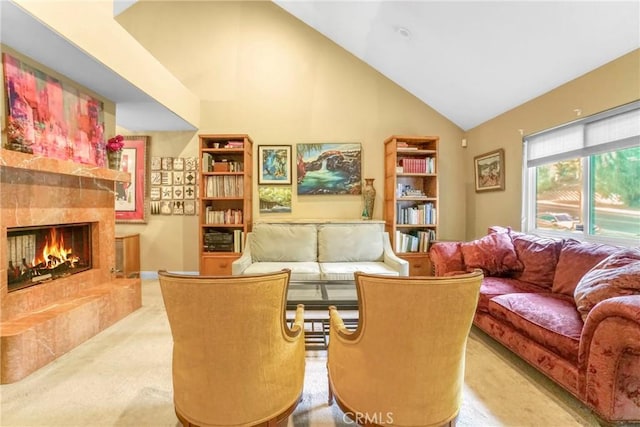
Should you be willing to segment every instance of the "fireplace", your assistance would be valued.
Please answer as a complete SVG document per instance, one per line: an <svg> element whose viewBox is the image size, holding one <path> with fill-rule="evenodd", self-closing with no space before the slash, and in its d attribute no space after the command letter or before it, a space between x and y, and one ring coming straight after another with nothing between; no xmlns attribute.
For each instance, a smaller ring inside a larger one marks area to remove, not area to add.
<svg viewBox="0 0 640 427"><path fill-rule="evenodd" d="M43 226L7 228L7 255L8 263L7 270L8 292L14 291L78 273L92 268L91 223L86 223Z"/></svg>
<svg viewBox="0 0 640 427"><path fill-rule="evenodd" d="M115 181L130 182L130 175L123 172L7 150L0 148L0 361L0 384L12 383L21 379L65 353L129 314L141 306L141 283L139 278L115 278L112 270L115 266ZM16 266L20 269L21 280L16 279ZM50 246L58 246L56 251L49 250ZM13 273L8 272L11 263Z"/></svg>

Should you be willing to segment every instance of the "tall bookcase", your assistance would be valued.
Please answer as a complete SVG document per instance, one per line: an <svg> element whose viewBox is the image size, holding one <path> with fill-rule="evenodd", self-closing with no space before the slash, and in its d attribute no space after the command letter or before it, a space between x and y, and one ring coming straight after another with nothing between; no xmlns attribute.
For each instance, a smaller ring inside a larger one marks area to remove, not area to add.
<svg viewBox="0 0 640 427"><path fill-rule="evenodd" d="M410 275L415 276L433 275L428 253L429 246L437 237L439 215L438 202L438 151L439 137L431 136L407 136L393 135L385 140L385 184L383 212L386 230L389 234L394 252L400 257L409 262Z"/></svg>
<svg viewBox="0 0 640 427"><path fill-rule="evenodd" d="M199 135L200 157L199 190L199 270L201 275L231 275L231 263L241 255L246 234L252 229L252 141L248 135L238 134L210 135Z"/></svg>

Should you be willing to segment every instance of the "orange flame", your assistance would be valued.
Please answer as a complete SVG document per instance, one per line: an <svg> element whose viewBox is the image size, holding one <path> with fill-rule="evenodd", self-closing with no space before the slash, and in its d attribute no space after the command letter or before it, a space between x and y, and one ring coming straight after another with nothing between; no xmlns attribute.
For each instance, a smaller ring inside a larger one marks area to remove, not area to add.
<svg viewBox="0 0 640 427"><path fill-rule="evenodd" d="M79 258L73 255L72 254L72 248L65 248L63 235L58 235L57 228L51 228L49 237L45 238L45 244L41 256L36 255L32 265L46 264L46 268L52 269L66 262L73 268L79 262Z"/></svg>

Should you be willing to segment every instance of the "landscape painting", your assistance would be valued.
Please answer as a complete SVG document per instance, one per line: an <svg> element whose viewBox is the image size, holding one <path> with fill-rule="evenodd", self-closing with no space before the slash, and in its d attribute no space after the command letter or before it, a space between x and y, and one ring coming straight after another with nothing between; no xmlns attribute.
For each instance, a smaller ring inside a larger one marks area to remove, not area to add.
<svg viewBox="0 0 640 427"><path fill-rule="evenodd" d="M361 195L361 143L320 143L318 144L297 144L296 166L297 174L297 195Z"/></svg>
<svg viewBox="0 0 640 427"><path fill-rule="evenodd" d="M258 186L259 200L259 207L260 213L291 213L291 200L292 192L290 186Z"/></svg>

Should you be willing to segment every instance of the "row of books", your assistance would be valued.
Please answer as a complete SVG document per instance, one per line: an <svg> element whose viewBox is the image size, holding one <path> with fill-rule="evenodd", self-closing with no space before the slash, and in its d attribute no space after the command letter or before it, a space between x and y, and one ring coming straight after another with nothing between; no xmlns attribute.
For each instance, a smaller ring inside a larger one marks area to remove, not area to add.
<svg viewBox="0 0 640 427"><path fill-rule="evenodd" d="M222 232L216 231L204 233L204 237L203 246L204 252L242 252L244 244L244 231L239 229L228 232Z"/></svg>
<svg viewBox="0 0 640 427"><path fill-rule="evenodd" d="M205 208L205 224L243 224L243 211L239 209L214 210L210 205Z"/></svg>
<svg viewBox="0 0 640 427"><path fill-rule="evenodd" d="M435 157L429 157L427 158L404 158L400 159L399 165L402 169L401 173L422 173L431 174L435 173Z"/></svg>
<svg viewBox="0 0 640 427"><path fill-rule="evenodd" d="M226 175L222 176L205 176L205 197L209 198L214 197L243 197L244 180L242 175Z"/></svg>
<svg viewBox="0 0 640 427"><path fill-rule="evenodd" d="M412 225L417 224L437 224L437 212L433 203L431 202L409 207L403 207L399 203L397 207L397 224L401 225L408 224Z"/></svg>
<svg viewBox="0 0 640 427"><path fill-rule="evenodd" d="M395 233L394 246L394 250L396 253L409 252L428 252L431 241L435 240L435 230L426 230L424 231L415 231L410 234L397 231Z"/></svg>
<svg viewBox="0 0 640 427"><path fill-rule="evenodd" d="M214 156L210 153L202 153L202 171L205 172L219 171L228 172L243 172L243 162L224 160L225 161L218 160L217 163Z"/></svg>

